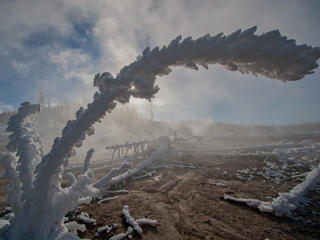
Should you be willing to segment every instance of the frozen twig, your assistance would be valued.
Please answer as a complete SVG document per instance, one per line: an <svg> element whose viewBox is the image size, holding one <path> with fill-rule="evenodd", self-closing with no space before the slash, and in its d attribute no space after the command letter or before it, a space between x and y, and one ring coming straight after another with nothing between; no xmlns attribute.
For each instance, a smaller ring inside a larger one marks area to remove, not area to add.
<svg viewBox="0 0 320 240"><path fill-rule="evenodd" d="M97 232L99 235L104 234L108 234L112 232L112 231L118 227L119 226L115 223L114 223L110 225L106 225L97 229Z"/></svg>
<svg viewBox="0 0 320 240"><path fill-rule="evenodd" d="M85 232L86 230L86 226L84 224L80 224L74 221L66 223L65 222L65 226L68 230L68 231L77 235L77 231Z"/></svg>
<svg viewBox="0 0 320 240"><path fill-rule="evenodd" d="M134 231L135 230L131 227L128 227L127 232L125 233L121 233L117 235L110 238L109 240L121 240L131 235Z"/></svg>
<svg viewBox="0 0 320 240"><path fill-rule="evenodd" d="M83 212L82 211L78 217L77 217L79 221L80 221L86 224L91 224L96 225L96 220L93 218L89 218L91 217L87 214L89 213Z"/></svg>
<svg viewBox="0 0 320 240"><path fill-rule="evenodd" d="M130 215L129 209L128 205L124 205L122 212L122 214L125 220L130 226L127 231L126 233L121 233L109 239L117 240L119 239L123 239L126 237L130 235L134 232L140 234L142 233L142 229L139 224L144 225L156 226L158 222L155 220L147 218L143 218L136 220Z"/></svg>
<svg viewBox="0 0 320 240"><path fill-rule="evenodd" d="M94 152L94 148L92 148L88 150L86 156L84 163L83 169L83 173L85 173L88 169L89 171L90 161L92 157Z"/></svg>
<svg viewBox="0 0 320 240"><path fill-rule="evenodd" d="M127 223L131 226L132 226L135 231L140 234L142 233L142 230L138 223L136 222L134 218L132 218L130 214L128 205L124 205L122 212L123 215Z"/></svg>
<svg viewBox="0 0 320 240"><path fill-rule="evenodd" d="M109 201L114 200L118 198L119 198L119 196L116 196L112 197L104 198L99 201L98 200L98 204L101 204Z"/></svg>
<svg viewBox="0 0 320 240"><path fill-rule="evenodd" d="M272 202L265 202L260 200L254 199L250 199L236 198L228 195L224 195L224 199L237 202L244 203L251 207L258 208L262 212L272 213L277 216L286 216L292 218L292 211L301 206L305 199L305 195L311 190L315 188L320 181L320 165L313 170L309 172L304 181L293 188L293 189L286 193L279 193L279 195L276 199L275 197Z"/></svg>
<svg viewBox="0 0 320 240"><path fill-rule="evenodd" d="M112 150L112 159L111 163L113 162L115 153L117 152L118 154L118 158L120 158L120 155L123 154L127 155L127 154L129 150L133 150L135 154L136 153L143 153L145 150L145 146L151 141L148 141L144 140L146 141L141 141L137 142L129 143L128 142L124 144L108 146L105 148L108 150Z"/></svg>
<svg viewBox="0 0 320 240"><path fill-rule="evenodd" d="M158 221L153 219L145 218L140 218L142 219L137 219L136 222L140 225L145 225L156 226L158 223Z"/></svg>
<svg viewBox="0 0 320 240"><path fill-rule="evenodd" d="M110 180L115 176L122 173L124 171L129 168L131 164L131 160L130 158L126 158L125 160L119 168L115 168L111 169L109 173L103 177L93 185L95 187L100 189L104 189L109 187Z"/></svg>

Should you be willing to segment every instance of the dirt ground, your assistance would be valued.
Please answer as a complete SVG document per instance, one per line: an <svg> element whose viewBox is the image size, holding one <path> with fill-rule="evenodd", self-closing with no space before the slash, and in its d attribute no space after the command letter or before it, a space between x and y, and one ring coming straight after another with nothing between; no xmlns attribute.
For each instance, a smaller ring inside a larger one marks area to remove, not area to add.
<svg viewBox="0 0 320 240"><path fill-rule="evenodd" d="M263 157L255 156L236 156L216 155L201 153L179 154L178 159L185 166L192 166L194 167L167 169L160 169L151 177L131 181L122 187L130 192L119 196L115 199L99 204L96 200L88 205L79 205L78 210L86 212L97 221L97 225L87 225L87 232L78 234L81 238L98 239L106 239L119 233L126 232L127 226L120 214L124 205L128 205L132 216L137 219L144 217L155 219L159 222L156 227L144 227L141 235L134 234L132 239L157 240L165 240L212 239L216 240L225 239L268 239L272 240L295 239L307 240L320 239L320 215L309 215L305 212L305 217L317 224L306 224L302 222L273 216L248 207L244 205L223 200L224 193L235 197L254 198L266 201L270 201L280 193L287 191L300 182L290 181L278 185L272 182L266 182L262 177L257 175L252 181L240 180L236 177L237 169L257 168L257 172L263 168ZM0 212L6 205L6 179L0 178ZM97 228L117 222L118 227L108 235L96 235ZM315 203L310 205L309 208L319 213L320 192L312 192ZM96 176L103 175L108 169L95 171Z"/></svg>
<svg viewBox="0 0 320 240"><path fill-rule="evenodd" d="M284 192L295 186L299 182L292 182L280 185L265 182L257 177L254 181L241 181L234 177L230 176L235 174L237 169L243 169L254 166L260 169L263 161L259 157L241 156L243 157L198 155L185 155L181 157L186 165L193 164L196 168L172 169L159 170L153 177L133 181L123 187L130 192L115 199L101 204L93 202L89 205L80 205L78 210L87 212L98 221L95 226L89 226L87 231L79 236L86 238L105 239L120 232L126 232L126 225L121 217L121 212L124 205L128 205L132 216L137 219L144 217L155 219L160 223L155 227L144 227L142 235L134 235L132 239L164 239L169 240L190 239L270 239L274 240L293 239L320 239L320 230L319 225L304 224L300 221L295 221L285 218L280 218L260 212L243 205L230 202L223 199L223 194L247 198L256 198L261 200L270 201L272 197L276 197L278 192ZM95 232L98 228L110 223L118 223L118 229L108 236L94 236ZM312 216L312 222L320 223L320 216ZM228 175L222 174L226 171L230 174Z"/></svg>

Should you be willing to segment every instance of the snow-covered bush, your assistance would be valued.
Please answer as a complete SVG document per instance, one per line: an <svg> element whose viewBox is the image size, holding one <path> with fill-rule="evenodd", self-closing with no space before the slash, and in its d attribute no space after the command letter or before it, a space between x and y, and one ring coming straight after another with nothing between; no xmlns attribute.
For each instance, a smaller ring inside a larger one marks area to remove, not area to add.
<svg viewBox="0 0 320 240"><path fill-rule="evenodd" d="M8 130L12 132L8 146L9 153L5 156L4 164L9 181L9 203L12 207L14 216L10 221L10 225L0 238L9 240L18 239L40 240L49 239L66 239L72 236L63 225L63 217L65 213L75 207L81 196L97 194L96 189L92 188L90 175L88 171L78 177L71 186L65 189L61 187L62 174L74 147L80 147L86 136L94 133L93 124L113 110L117 103L128 103L131 96L140 98L151 99L160 89L155 83L157 76L166 75L171 72L170 66L182 66L197 70L199 65L207 69L209 64L220 64L230 71L239 71L245 74L261 75L273 79L288 81L301 79L306 74L312 73L312 69L317 67L317 61L320 56L320 49L304 45L297 46L294 40L289 40L277 31L268 32L259 36L255 35L256 26L245 31L237 31L225 37L222 33L215 36L206 35L195 40L189 37L181 41L181 35L173 40L167 47L150 49L146 48L136 61L121 69L118 75L114 77L109 73L97 74L94 79L94 85L99 89L94 95L93 102L88 104L86 110L82 107L77 111L75 119L68 121L62 132L62 136L55 138L51 151L42 157L40 141L31 128L32 122L30 117L39 110L39 106L28 103L23 103L17 114L11 118L8 124ZM126 176L121 174L117 179L110 179L115 182ZM143 167L148 161L136 167L136 171ZM18 159L12 153L17 152ZM159 156L152 156L150 161ZM127 175L131 175L130 171Z"/></svg>

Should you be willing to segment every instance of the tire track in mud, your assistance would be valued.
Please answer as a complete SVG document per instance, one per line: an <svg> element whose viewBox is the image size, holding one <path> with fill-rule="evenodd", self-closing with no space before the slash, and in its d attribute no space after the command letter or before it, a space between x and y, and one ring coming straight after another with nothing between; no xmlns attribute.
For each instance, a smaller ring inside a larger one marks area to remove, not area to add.
<svg viewBox="0 0 320 240"><path fill-rule="evenodd" d="M183 230L185 235L185 239L194 239L193 237L197 237L202 238L204 233L209 234L204 239L237 239L241 240L246 238L244 237L229 226L222 222L207 215L207 212L204 216L193 219L193 214L192 218L188 217L184 213L196 212L198 208L196 198L203 198L207 201L213 201L209 199L216 196L211 196L208 199L203 193L198 186L199 185L208 184L210 179L207 179L201 176L196 175L192 172L186 173L188 174L183 175L183 179L173 190L168 192L168 196L183 195L182 193L187 194L178 198L176 203L174 204L179 213L180 220L179 223L180 223L177 227ZM190 234L190 229L194 231L192 233L196 232L198 234ZM215 234L214 238L210 237L210 235Z"/></svg>
<svg viewBox="0 0 320 240"><path fill-rule="evenodd" d="M207 199L202 194L198 187L199 183L201 185L207 182L208 179L206 179L201 176L195 175L192 171L181 176L178 176L168 182L158 189L161 194L165 196L165 202L157 202L158 196L152 195L150 197L155 197L153 206L161 213L161 216L165 216L165 228L169 230L172 233L173 239L237 239L241 240L246 238L226 224L209 216L204 216L200 217L193 214L192 213L196 212L198 207L195 200L197 196L205 199L205 201L211 201L211 199Z"/></svg>

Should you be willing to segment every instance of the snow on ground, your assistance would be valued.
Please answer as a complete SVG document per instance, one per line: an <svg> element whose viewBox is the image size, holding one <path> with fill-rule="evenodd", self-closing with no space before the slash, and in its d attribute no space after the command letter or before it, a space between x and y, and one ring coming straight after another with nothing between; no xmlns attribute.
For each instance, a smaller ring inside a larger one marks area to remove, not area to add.
<svg viewBox="0 0 320 240"><path fill-rule="evenodd" d="M294 219L293 214L292 216L292 211L297 209L299 207L305 205L308 201L305 196L308 192L316 188L319 181L320 183L320 163L319 166L314 169L308 173L304 181L296 186L288 192L284 193L279 193L279 195L276 199L275 197L272 202L266 202L255 199L250 199L236 198L228 195L224 195L224 199L242 203L244 203L251 207L258 208L262 212L272 213L278 216L286 216Z"/></svg>
<svg viewBox="0 0 320 240"><path fill-rule="evenodd" d="M91 224L95 225L96 224L96 220L93 218L89 218L91 217L87 214L89 213L83 212L82 211L78 217L78 221L79 220L84 223L87 224Z"/></svg>
<svg viewBox="0 0 320 240"><path fill-rule="evenodd" d="M219 150L217 152L222 155L245 156L264 156L264 166L261 172L254 168L238 169L236 175L239 180L252 180L256 177L263 177L266 181L270 181L280 185L283 181L288 181L295 179L302 181L310 170L314 170L320 162L320 142L316 142L310 139L297 141L290 141L284 140L278 143L259 145L254 145L243 147L235 147L227 149L232 152L231 153Z"/></svg>

